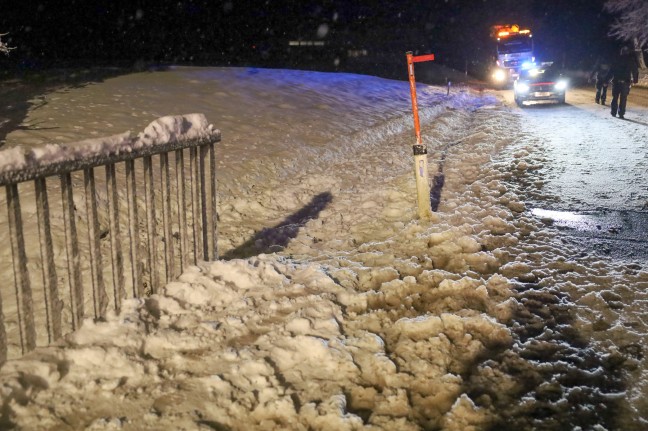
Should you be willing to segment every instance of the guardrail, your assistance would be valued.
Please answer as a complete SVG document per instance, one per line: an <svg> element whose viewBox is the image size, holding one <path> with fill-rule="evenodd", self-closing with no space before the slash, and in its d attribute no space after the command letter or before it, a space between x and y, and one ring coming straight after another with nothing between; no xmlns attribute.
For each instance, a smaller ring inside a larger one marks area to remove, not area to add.
<svg viewBox="0 0 648 431"><path fill-rule="evenodd" d="M217 202L215 144L220 141L220 132L209 125L202 114L158 118L136 137L126 133L106 138L88 140L70 144L51 144L27 150L17 147L0 151L0 185L6 188L6 221L0 216L0 240L11 246L11 257L6 248L0 252L0 276L8 282L13 271L15 291L11 292L10 283L0 284L0 366L10 358L19 357L41 345L46 345L77 329L88 316L85 308L91 305L94 320L103 320L111 309L119 313L123 298L156 293L160 285L162 264L164 281L171 281L190 263L217 258L216 206ZM48 197L55 192L61 193L60 205ZM105 255L110 255L111 267L103 267ZM105 175L98 178L94 170L104 167ZM43 296L43 303L34 302L35 293ZM106 279L112 286L111 295L106 288ZM87 237L78 233L87 230Z"/></svg>

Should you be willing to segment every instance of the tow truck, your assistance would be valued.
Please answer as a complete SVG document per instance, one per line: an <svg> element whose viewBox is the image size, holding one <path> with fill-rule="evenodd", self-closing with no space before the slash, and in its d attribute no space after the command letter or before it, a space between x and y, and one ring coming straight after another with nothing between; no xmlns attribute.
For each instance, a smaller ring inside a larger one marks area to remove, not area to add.
<svg viewBox="0 0 648 431"><path fill-rule="evenodd" d="M532 31L528 28L523 28L516 24L510 25L495 25L491 27L491 37L496 43L496 63L491 75L493 82L497 85L502 86L509 85L519 77L521 70L533 67L535 61Z"/></svg>

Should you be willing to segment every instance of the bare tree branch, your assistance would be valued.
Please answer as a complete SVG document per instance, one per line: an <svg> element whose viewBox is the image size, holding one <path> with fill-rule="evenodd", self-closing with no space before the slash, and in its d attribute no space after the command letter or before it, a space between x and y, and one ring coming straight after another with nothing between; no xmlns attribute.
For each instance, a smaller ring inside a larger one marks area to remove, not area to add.
<svg viewBox="0 0 648 431"><path fill-rule="evenodd" d="M15 47L10 47L5 43L1 40L2 36L4 36L8 34L9 33L3 33L5 34L0 34L0 53L1 52L7 55L8 55L11 50L15 49Z"/></svg>
<svg viewBox="0 0 648 431"><path fill-rule="evenodd" d="M631 42L633 46L641 67L646 68L642 51L648 46L648 1L644 0L607 0L604 5L604 9L618 17L610 28L610 35L624 41Z"/></svg>
<svg viewBox="0 0 648 431"><path fill-rule="evenodd" d="M648 43L648 3L644 0L607 0L603 7L613 14L617 15L617 20L611 25L610 35L626 41L633 41L635 38L643 49Z"/></svg>

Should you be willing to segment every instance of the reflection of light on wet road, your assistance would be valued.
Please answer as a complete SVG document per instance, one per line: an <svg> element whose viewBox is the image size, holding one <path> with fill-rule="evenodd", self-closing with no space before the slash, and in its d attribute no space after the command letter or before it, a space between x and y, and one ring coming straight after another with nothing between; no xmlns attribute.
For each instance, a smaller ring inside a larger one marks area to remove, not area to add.
<svg viewBox="0 0 648 431"><path fill-rule="evenodd" d="M532 211L533 214L541 218L549 218L556 221L563 220L572 221L576 222L584 219L586 217L581 214L577 214L573 212L547 210L538 208L534 208Z"/></svg>
<svg viewBox="0 0 648 431"><path fill-rule="evenodd" d="M530 212L535 216L545 220L550 220L555 226L573 228L581 231L592 230L600 230L604 227L609 228L613 220L608 219L604 220L599 214L585 214L566 211L558 211L535 208Z"/></svg>
<svg viewBox="0 0 648 431"><path fill-rule="evenodd" d="M530 212L545 224L549 224L561 230L572 238L578 238L581 245L589 249L602 250L607 254L632 258L648 258L648 213L633 211L611 211L613 210L585 212L559 211L535 208Z"/></svg>

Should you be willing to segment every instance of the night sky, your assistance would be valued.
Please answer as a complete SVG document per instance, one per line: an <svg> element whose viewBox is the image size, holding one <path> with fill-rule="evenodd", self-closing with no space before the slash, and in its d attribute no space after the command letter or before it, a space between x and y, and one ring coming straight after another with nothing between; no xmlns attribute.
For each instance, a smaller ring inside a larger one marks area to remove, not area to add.
<svg viewBox="0 0 648 431"><path fill-rule="evenodd" d="M380 64L380 58L402 57L405 51L412 50L418 53L435 52L438 62L458 68L478 68L490 52L488 27L497 23L518 23L532 28L537 52L541 59L561 62L567 67L589 67L598 54L605 54L614 43L606 36L610 19L602 11L603 0L412 0L390 1L362 0L196 0L158 1L144 0L69 0L62 2L15 1L1 9L0 33L11 33L2 40L16 48L8 57L0 54L0 68L21 69L84 65L125 65L133 62L214 65L248 65L280 67L334 66L342 71L347 63L345 58L349 50L367 50L368 59ZM317 50L289 49L288 42L296 39L326 41L326 48Z"/></svg>

